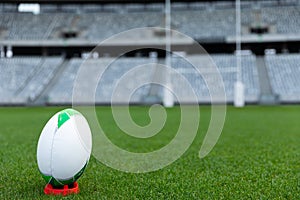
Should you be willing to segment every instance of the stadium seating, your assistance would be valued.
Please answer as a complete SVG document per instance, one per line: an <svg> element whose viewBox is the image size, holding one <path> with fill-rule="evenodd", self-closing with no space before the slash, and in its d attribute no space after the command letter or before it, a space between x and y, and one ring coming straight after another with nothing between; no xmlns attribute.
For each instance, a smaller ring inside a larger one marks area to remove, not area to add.
<svg viewBox="0 0 300 200"><path fill-rule="evenodd" d="M0 103L19 103L23 102L23 99L18 99L16 96L17 92L22 89L26 83L27 80L30 79L38 68L41 62L41 58L37 57L16 57L12 59L6 58L4 58L0 59L0 83L1 81L0 88Z"/></svg>
<svg viewBox="0 0 300 200"><path fill-rule="evenodd" d="M6 18L5 22L7 27L8 31L7 39L22 40L38 40L45 39L47 38L45 33L49 32L49 28L51 24L52 20L48 15L40 15L38 16L30 14L23 14L13 13L15 14L7 13L3 14L2 12L1 17Z"/></svg>
<svg viewBox="0 0 300 200"><path fill-rule="evenodd" d="M8 12L2 5L2 12L0 9L0 29L7 31L0 39L21 40L34 40L57 39L62 39L60 32L64 29L78 30L81 33L76 36L80 39L86 39L93 40L98 39L102 40L115 34L133 28L143 27L164 26L163 4L153 4L145 5L135 4L126 6L114 5L109 4L101 6L86 5L81 7L74 5L57 6L47 5L41 7L42 13L38 15L34 15L29 13L18 13L15 11ZM177 3L172 5L173 10L172 15L172 28L176 29L196 39L222 38L235 35L235 9L232 3L221 3L212 4L198 3L187 4L185 3ZM257 23L257 12L262 17L259 17L260 23L273 26L276 34L296 34L300 33L300 6L280 6L276 3L269 2L248 4L244 1L242 9L242 14L241 18L243 26L248 26Z"/></svg>
<svg viewBox="0 0 300 200"><path fill-rule="evenodd" d="M233 55L220 54L222 55L211 55L212 60L204 56L190 56L186 58L194 63L196 68L201 68L200 72L204 72L201 75L193 69L194 67L184 59L180 58L173 58L172 66L183 75L185 76L190 83L194 90L197 96L200 103L205 103L210 102L210 93L220 93L220 88L222 83L215 82L216 78L216 73L210 69L214 66L218 69L222 78L224 85L226 96L228 102L232 102L234 97L234 84L237 80L236 57ZM257 102L259 99L260 90L259 87L258 76L256 67L255 56L242 56L242 80L245 85L245 98L246 102ZM174 88L176 92L184 92L188 90L182 88L182 84L177 81L178 77L174 75L172 83ZM205 81L212 84L212 90L208 91ZM186 96L189 94L183 95L181 96Z"/></svg>
<svg viewBox="0 0 300 200"><path fill-rule="evenodd" d="M50 80L55 74L55 70L63 60L61 57L46 58L36 57L15 57L13 58L4 58L0 59L0 98L0 104L24 104L31 100L35 100L36 98L48 84Z"/></svg>
<svg viewBox="0 0 300 200"><path fill-rule="evenodd" d="M110 65L109 64L111 59L102 58L98 59L89 59L85 60L78 58L74 58L70 60L69 64L57 83L49 94L49 98L48 100L50 104L65 103L71 103L72 101L73 86L75 82L77 73L80 67L85 67L89 69L88 73L95 74L99 68L105 68L109 66L104 73L100 81L96 91L96 97L95 101L98 103L110 103L113 90L117 84L117 82L121 77L125 73L134 67L140 65L149 63L149 58L120 58L118 59ZM136 75L138 74L134 73L129 75L129 81L125 82L122 93L116 94L115 102L124 103L124 95L128 94L139 80L143 80L152 79L151 74L147 73ZM85 92L88 92L90 89L90 81L88 77L87 79L79 84L83 84L80 97L79 102L88 103L94 101L91 99L85 99ZM135 92L131 100L132 103L138 103L146 92L147 87L143 87Z"/></svg>
<svg viewBox="0 0 300 200"><path fill-rule="evenodd" d="M55 86L49 95L49 103L72 103L72 98L73 86L79 67L88 67L92 73L96 72L98 68L104 68L108 63L109 59L104 58L83 60L78 58L73 58ZM112 97L112 93L121 77L136 66L149 63L149 58L121 58L114 62L107 68L100 81L96 91L96 103L110 103ZM172 67L177 70L180 74L184 75L190 83L195 91L199 102L205 103L210 101L210 94L202 77L193 69L191 65L182 59L174 58L172 60ZM236 78L236 60L234 55L213 55L212 58L218 69L224 82L225 90L228 102L232 102L234 93L233 88ZM245 56L242 60L242 79L245 84L246 102L257 102L259 98L259 86L254 56ZM114 100L115 102L124 103L125 96L129 93L131 93L136 84L143 81L152 81L154 72L150 67L148 72L142 74L128 73L129 79L122 87L122 93L117 93ZM131 98L131 103L140 103L145 96L149 93L150 85L147 85L137 90ZM172 75L172 84L176 93L184 93L186 91L178 81L176 73ZM191 56L187 59L190 59L201 66L205 66L207 64L198 56ZM85 91L88 91L89 87L89 83L82 83L87 85L82 90L82 101L84 102ZM186 96L186 102L190 101L188 95L182 94L182 96ZM211 79L215 78L213 74L207 74ZM203 72L207 73L211 73L208 68ZM157 94L162 97L162 93ZM218 91L210 91L214 93Z"/></svg>
<svg viewBox="0 0 300 200"><path fill-rule="evenodd" d="M72 88L74 81L76 77L76 74L83 60L81 59L73 58L75 59L72 59L67 67L64 72L60 76L60 77L59 81L58 81L50 92L48 101L50 102L57 103L61 103L66 102L70 103L72 99Z"/></svg>
<svg viewBox="0 0 300 200"><path fill-rule="evenodd" d="M280 7L272 8L268 7L263 9L261 13L263 22L267 24L274 25L276 26L277 32L277 33L282 34L288 34L286 33L293 34L299 34L300 32L300 23L298 19L299 19L300 15L300 7L289 6L287 7Z"/></svg>
<svg viewBox="0 0 300 200"><path fill-rule="evenodd" d="M52 41L59 40L58 45L67 43L72 47L64 33L75 31L75 45L89 44L94 41L98 42L118 33L134 28L145 27L164 26L164 4L160 3L143 4L135 3L133 4L85 4L81 6L69 4L41 4L41 14L37 15L29 13L18 13L16 4L0 4L0 42L4 42L4 45L0 45L2 56L4 52L16 48L9 43L29 41L25 44L37 49L34 45L41 41L50 44L50 48L42 49L43 53L53 53L51 48L57 45ZM80 67L88 68L91 73L96 73L99 69L103 69L108 65L111 58L105 57L84 60L80 58L50 57L34 56L20 57L16 56L12 58L0 58L0 104L23 104L35 102L45 95L49 104L71 104L74 83ZM226 37L235 36L235 15L234 2L173 2L172 6L172 28L201 41L207 40L222 43ZM215 84L209 92L205 82L214 82L217 78L215 73L209 68L213 62L219 71L224 84L227 102L232 102L234 98L234 84L237 80L236 59L235 55L229 54L214 54L208 59L200 55L187 55L188 59L201 69L202 76L184 59L174 56L171 62L172 66L179 74L171 74L171 80L172 86L175 92L184 96L187 102L193 101L177 77L181 74L186 78L193 88L200 103L210 102L210 93L218 93L220 86ZM281 34L280 38L290 38L283 35L300 36L300 3L296 0L286 1L282 0L274 1L269 0L265 1L241 1L242 14L241 19L243 34L250 34L245 27L259 25L272 26L272 34ZM278 94L281 102L300 102L299 72L300 54L283 54L281 55L266 55L264 59L260 57L259 61L266 65L268 74L270 80L266 81L269 89L271 84L272 89L271 93ZM95 97L96 103L110 103L114 88L122 76L138 65L151 63L151 58L141 57L121 57L108 67L96 90ZM243 55L242 60L242 68L241 75L242 81L245 85L245 96L246 102L258 102L260 98L260 87L264 88L259 84L256 55ZM150 81L156 78L158 72L149 67L146 72L141 74L131 73L127 74L131 79L123 84L121 93L117 93L114 100L119 103L124 103L124 99L136 84L143 81ZM150 84L137 89L131 98L131 103L143 103L147 95L153 95ZM83 83L79 101L84 103L91 101L85 98L89 87L89 83ZM143 33L127 35L126 38L144 38ZM160 100L163 96L163 91L161 87L155 95ZM162 58L154 61L162 64L166 61ZM79 50L70 57L80 54ZM64 47L60 47L60 51L54 53L60 53ZM229 47L228 51L233 51Z"/></svg>
<svg viewBox="0 0 300 200"><path fill-rule="evenodd" d="M234 26L235 22L234 11L233 9L227 10L204 11L198 12L200 11L180 11L172 13L172 21L176 29L183 33L188 35L196 39L204 39L212 37L215 38L219 37L222 38L226 36L233 35L235 34L235 30Z"/></svg>
<svg viewBox="0 0 300 200"><path fill-rule="evenodd" d="M90 40L101 39L101 40L109 37L115 34L134 28L147 27L160 26L162 21L162 15L154 12L150 12L146 13L140 13L120 14L112 13L90 14L84 14L80 15L80 19L79 22L80 26L85 26L92 23L93 26L87 26L85 37Z"/></svg>
<svg viewBox="0 0 300 200"><path fill-rule="evenodd" d="M300 54L291 54L289 55L270 55L266 56L265 60L272 88L274 93L278 94L281 102L300 102L300 78L299 80L300 74Z"/></svg>
<svg viewBox="0 0 300 200"><path fill-rule="evenodd" d="M43 59L42 63L39 67L34 75L26 84L26 85L20 92L17 96L18 96L18 98L26 100L28 102L34 101L41 93L47 86L51 80L56 74L55 73L57 69L61 64L63 62L63 58L61 57L48 57Z"/></svg>
<svg viewBox="0 0 300 200"><path fill-rule="evenodd" d="M103 69L108 66L96 89L95 98L96 103L110 103L113 92L120 79L126 72L129 80L124 82L122 86L122 92L115 94L114 98L115 102L124 103L125 98L133 89L137 84L144 81L149 82L154 79L155 74L153 68L149 67L145 73L137 74L136 72L128 73L130 70L139 65L153 63L150 58L128 58L124 57L120 58L109 65L110 58L89 59L73 58L67 64L65 69L62 74L56 73L64 60L62 57L15 57L0 59L0 104L25 104L36 100L43 91L56 76L55 82L52 81L53 86L46 95L48 96L48 103L53 104L63 104L72 102L73 85L80 66L88 68L91 73L96 73L99 68ZM215 81L215 75L209 67L214 63L220 73L224 84L227 102L232 102L234 95L234 84L237 78L236 65L236 59L234 55L220 54L213 54L209 61L205 57L197 55L190 55L186 57L203 73L202 76L185 59L178 57L172 57L172 66L179 74L172 74L172 86L175 92L184 96L186 101L190 102L191 98L179 80L177 76L182 75L188 80L195 92L199 103L206 103L210 101L210 95L203 77L209 82ZM287 55L284 54L280 55L266 55L265 60L271 85L274 93L279 95L281 102L300 102L300 97L299 77L300 75L299 67L300 59L300 54L293 54ZM259 102L260 90L256 65L256 57L253 55L242 56L242 80L245 86L245 98L246 102ZM142 103L147 95L149 95L151 85L147 85L140 88L134 92L130 99L131 103ZM80 101L86 101L85 97L90 85L87 81L82 87ZM215 83L210 92L219 92L219 86ZM161 88L157 94L161 99L163 94Z"/></svg>

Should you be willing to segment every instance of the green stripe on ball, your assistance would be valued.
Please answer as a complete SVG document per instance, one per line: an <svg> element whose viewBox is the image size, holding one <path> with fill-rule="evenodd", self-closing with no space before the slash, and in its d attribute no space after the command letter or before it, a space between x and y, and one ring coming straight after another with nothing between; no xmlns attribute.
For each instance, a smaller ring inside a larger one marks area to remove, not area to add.
<svg viewBox="0 0 300 200"><path fill-rule="evenodd" d="M66 121L70 119L70 117L67 112L62 111L58 116L58 128L60 128Z"/></svg>

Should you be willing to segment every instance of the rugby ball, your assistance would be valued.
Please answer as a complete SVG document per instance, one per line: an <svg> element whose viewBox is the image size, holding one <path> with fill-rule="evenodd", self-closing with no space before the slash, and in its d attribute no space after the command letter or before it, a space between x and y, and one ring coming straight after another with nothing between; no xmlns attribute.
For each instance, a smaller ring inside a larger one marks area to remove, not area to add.
<svg viewBox="0 0 300 200"><path fill-rule="evenodd" d="M37 147L37 161L39 170L46 181L48 183L55 187L60 187L64 185L69 185L75 182L83 173L88 163L90 157L92 145L92 138L90 129L87 121L81 113L73 109L65 109L55 114L45 125L40 135Z"/></svg>

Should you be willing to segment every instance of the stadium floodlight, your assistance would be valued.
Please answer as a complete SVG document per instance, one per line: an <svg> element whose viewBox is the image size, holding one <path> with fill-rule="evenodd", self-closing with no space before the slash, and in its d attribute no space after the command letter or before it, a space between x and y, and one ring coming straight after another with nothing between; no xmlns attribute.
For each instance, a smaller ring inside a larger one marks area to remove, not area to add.
<svg viewBox="0 0 300 200"><path fill-rule="evenodd" d="M235 84L234 87L234 106L237 107L244 107L245 103L244 92L244 85L242 81L242 68L241 55L242 57L241 48L241 7L240 0L236 0L236 69L237 79Z"/></svg>

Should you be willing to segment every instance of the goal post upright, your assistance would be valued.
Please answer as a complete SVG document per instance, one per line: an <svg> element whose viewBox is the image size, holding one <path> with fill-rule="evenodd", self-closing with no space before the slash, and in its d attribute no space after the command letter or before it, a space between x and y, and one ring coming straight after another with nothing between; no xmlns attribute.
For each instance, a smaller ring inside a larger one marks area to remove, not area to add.
<svg viewBox="0 0 300 200"><path fill-rule="evenodd" d="M168 67L166 68L171 67L171 4L170 0L165 0L165 49L166 53L165 60L165 66ZM172 78L170 72L170 70L166 70L165 73L165 86L163 90L163 105L166 107L173 107L174 105L174 97L171 90L172 90Z"/></svg>
<svg viewBox="0 0 300 200"><path fill-rule="evenodd" d="M235 53L236 59L236 81L234 85L234 106L237 107L244 107L245 103L244 85L242 79L242 71L241 44L241 7L240 0L236 0L235 4L236 20L236 55Z"/></svg>

